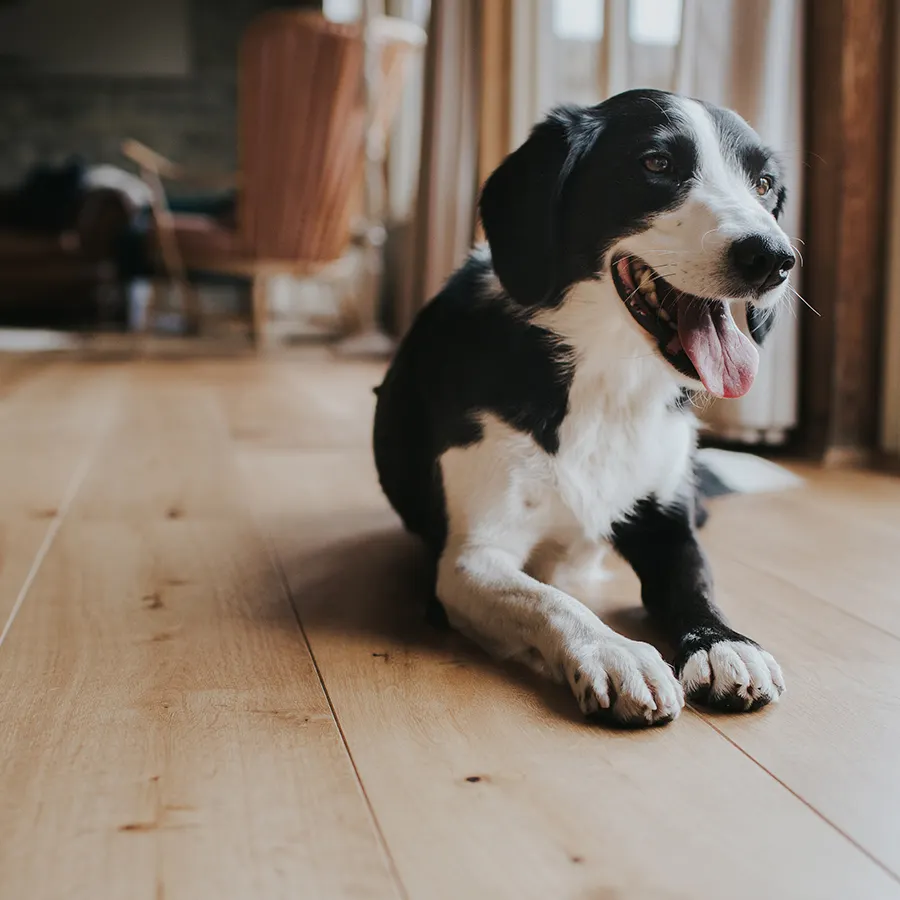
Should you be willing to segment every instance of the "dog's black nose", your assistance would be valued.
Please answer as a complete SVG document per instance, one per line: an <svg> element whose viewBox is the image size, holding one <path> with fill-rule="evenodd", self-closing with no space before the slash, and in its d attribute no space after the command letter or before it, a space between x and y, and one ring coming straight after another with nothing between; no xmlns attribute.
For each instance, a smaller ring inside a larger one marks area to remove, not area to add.
<svg viewBox="0 0 900 900"><path fill-rule="evenodd" d="M772 289L785 281L788 273L795 265L795 256L790 246L782 242L762 234L753 234L734 242L730 249L732 264L739 277L749 286L761 291Z"/></svg>

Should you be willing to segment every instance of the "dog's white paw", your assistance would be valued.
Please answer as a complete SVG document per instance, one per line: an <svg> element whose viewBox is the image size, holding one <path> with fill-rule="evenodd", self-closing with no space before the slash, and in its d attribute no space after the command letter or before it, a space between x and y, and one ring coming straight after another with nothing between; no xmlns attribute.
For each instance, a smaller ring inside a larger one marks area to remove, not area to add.
<svg viewBox="0 0 900 900"><path fill-rule="evenodd" d="M708 706L729 711L751 711L777 701L786 688L780 667L771 654L746 639L724 639L711 641L707 646L689 653L679 669L680 678L687 698Z"/></svg>
<svg viewBox="0 0 900 900"><path fill-rule="evenodd" d="M584 715L611 719L622 725L640 727L663 724L677 717L684 705L683 690L672 669L651 645L617 637L568 652L564 665L565 675Z"/></svg>

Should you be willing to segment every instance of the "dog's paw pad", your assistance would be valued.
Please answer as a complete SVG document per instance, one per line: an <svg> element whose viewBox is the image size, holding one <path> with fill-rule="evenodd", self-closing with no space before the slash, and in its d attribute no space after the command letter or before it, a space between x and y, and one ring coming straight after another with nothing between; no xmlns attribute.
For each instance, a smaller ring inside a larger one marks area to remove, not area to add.
<svg viewBox="0 0 900 900"><path fill-rule="evenodd" d="M723 639L712 643L708 648L694 650L680 668L680 679L687 697L691 700L711 707L728 711L753 711L778 700L785 689L784 678L780 667L771 654L747 640Z"/></svg>

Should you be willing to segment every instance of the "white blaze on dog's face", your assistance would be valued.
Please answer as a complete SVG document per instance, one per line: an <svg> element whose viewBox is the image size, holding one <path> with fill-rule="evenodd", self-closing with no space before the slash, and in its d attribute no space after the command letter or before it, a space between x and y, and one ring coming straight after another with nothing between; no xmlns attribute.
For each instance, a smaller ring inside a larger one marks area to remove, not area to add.
<svg viewBox="0 0 900 900"><path fill-rule="evenodd" d="M647 230L621 242L609 253L617 287L631 315L644 327L644 320L662 319L668 323L668 340L662 351L684 375L699 377L706 389L717 396L738 397L750 390L758 363L758 351L736 325L730 307L733 301L751 302L758 311L771 308L787 291L787 274L794 264L794 254L788 238L774 218L779 205L779 165L746 124L730 111L708 108L693 100L681 100L671 110L674 134L686 132L692 137L695 157L689 188L681 204L655 217ZM678 177L676 161L665 150L663 140L659 155L645 158L653 175Z"/></svg>
<svg viewBox="0 0 900 900"><path fill-rule="evenodd" d="M744 121L732 112L663 92L633 90L592 108L559 110L536 128L528 142L508 159L486 185L482 200L482 215L497 274L509 294L525 306L548 308L564 303L567 290L578 281L607 278L610 274L624 307L662 357L680 374L717 396L738 397L750 389L758 364L757 346L737 327L730 308L734 302L745 303L752 333L759 338L768 330L768 311L784 296L795 259L789 240L777 222L786 195L778 160Z"/></svg>

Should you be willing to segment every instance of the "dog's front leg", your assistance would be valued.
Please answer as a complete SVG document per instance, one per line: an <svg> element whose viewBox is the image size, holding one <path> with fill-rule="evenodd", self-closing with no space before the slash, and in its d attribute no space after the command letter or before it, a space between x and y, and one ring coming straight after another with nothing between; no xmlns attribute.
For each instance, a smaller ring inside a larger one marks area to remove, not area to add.
<svg viewBox="0 0 900 900"><path fill-rule="evenodd" d="M451 624L499 657L540 660L540 668L559 681L567 680L584 714L607 716L620 723L635 726L659 724L675 719L683 705L683 692L672 671L654 647L619 636L578 600L523 573L520 561L504 549L468 545L464 539L450 540L439 564L437 591Z"/></svg>
<svg viewBox="0 0 900 900"><path fill-rule="evenodd" d="M785 689L781 668L773 657L752 640L731 629L713 600L713 585L708 563L695 535L690 502L665 508L652 499L640 502L633 515L613 529L613 543L618 552L630 563L641 581L643 602L651 614L656 617L676 646L675 666L688 698L722 709L736 711L756 709L778 699Z"/></svg>

